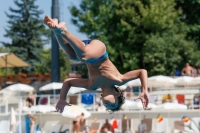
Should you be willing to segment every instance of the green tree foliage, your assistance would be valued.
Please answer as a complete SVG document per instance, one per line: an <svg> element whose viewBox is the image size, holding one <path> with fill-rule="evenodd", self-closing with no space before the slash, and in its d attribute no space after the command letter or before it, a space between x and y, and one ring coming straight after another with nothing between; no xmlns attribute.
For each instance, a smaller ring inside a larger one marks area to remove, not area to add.
<svg viewBox="0 0 200 133"><path fill-rule="evenodd" d="M61 81L62 81L67 78L68 78L68 75L71 69L70 62L70 61L67 55L61 50L60 51L60 58L59 56L60 62L60 77Z"/></svg>
<svg viewBox="0 0 200 133"><path fill-rule="evenodd" d="M197 61L196 55L198 51L195 51L197 47L194 42L186 39L186 35L188 26L181 22L179 17L182 12L176 9L174 0L126 0L122 1L116 0L103 0L99 1L89 0L82 0L80 7L72 6L71 5L70 10L73 16L72 21L75 25L79 27L80 32L85 33L92 39L96 38L102 40L106 45L108 49L110 58L121 72L125 72L133 69L144 68L148 70L150 75L160 74L169 75L173 74L177 68L181 67L188 61L193 62Z"/></svg>
<svg viewBox="0 0 200 133"><path fill-rule="evenodd" d="M0 53L9 52L11 51L9 49L2 46L0 46ZM6 69L5 68L1 68L0 71L0 76L5 76L6 74ZM7 75L11 75L14 74L14 70L11 68L7 68Z"/></svg>
<svg viewBox="0 0 200 133"><path fill-rule="evenodd" d="M38 62L36 63L35 72L38 73L45 74L49 74L51 70L51 49L43 49L41 57L43 59L42 62Z"/></svg>
<svg viewBox="0 0 200 133"><path fill-rule="evenodd" d="M49 74L51 71L51 49L44 49L42 53L41 59L42 57L43 59L41 63L37 62L39 63L36 63L35 71L36 69L36 71L34 72L44 74ZM61 72L60 76L61 80L62 81L67 78L71 68L70 67L70 63L69 59L62 50L60 50L60 54L58 55L60 55L59 59L60 65L60 74Z"/></svg>
<svg viewBox="0 0 200 133"><path fill-rule="evenodd" d="M4 30L6 30L6 34L4 36L9 38L11 39L11 43L3 42L3 46L10 48L11 52L12 52L18 56L23 60L27 62L30 66L27 68L23 68L23 70L29 73L33 73L35 70L35 66L37 63L41 63L43 62L41 56L43 48L43 45L49 42L50 32L50 30L46 30L41 19L40 20L40 15L44 12L41 10L39 10L37 5L35 5L35 0L15 0L14 2L17 7L17 9L15 9L11 7L9 8L10 14L6 13L6 14L9 19L8 23L8 27Z"/></svg>
<svg viewBox="0 0 200 133"><path fill-rule="evenodd" d="M187 38L189 39L196 40L194 41L198 44L198 48L200 51L200 12L199 14L200 10L200 0L175 0L176 4L176 8L182 10L181 19L183 22L187 24L189 28L188 29L188 33Z"/></svg>

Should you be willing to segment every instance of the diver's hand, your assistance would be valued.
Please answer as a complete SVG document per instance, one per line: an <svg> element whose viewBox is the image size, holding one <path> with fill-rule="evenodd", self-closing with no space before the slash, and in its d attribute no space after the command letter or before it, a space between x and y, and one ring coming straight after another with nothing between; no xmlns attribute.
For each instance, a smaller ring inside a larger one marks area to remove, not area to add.
<svg viewBox="0 0 200 133"><path fill-rule="evenodd" d="M148 108L149 99L148 92L142 92L139 96L134 99L135 100L136 100L140 99L142 103L144 109Z"/></svg>
<svg viewBox="0 0 200 133"><path fill-rule="evenodd" d="M57 112L58 112L62 113L63 111L65 106L68 105L66 106L70 106L72 105L68 103L64 100L61 100L61 99L57 102L56 107Z"/></svg>

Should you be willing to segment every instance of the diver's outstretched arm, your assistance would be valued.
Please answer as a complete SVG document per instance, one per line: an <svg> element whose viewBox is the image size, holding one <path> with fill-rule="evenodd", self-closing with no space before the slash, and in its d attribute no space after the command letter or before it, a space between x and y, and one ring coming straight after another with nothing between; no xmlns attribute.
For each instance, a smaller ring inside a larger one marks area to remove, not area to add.
<svg viewBox="0 0 200 133"><path fill-rule="evenodd" d="M142 103L144 108L147 108L149 100L148 93L148 89L147 91L148 85L148 76L147 71L143 69L138 69L140 70L134 70L126 73L122 75L121 79L123 83L127 83L127 82L136 78L140 78L141 83L142 87L142 93L134 100L141 99Z"/></svg>
<svg viewBox="0 0 200 133"><path fill-rule="evenodd" d="M66 105L71 106L70 104L65 101L66 99L66 97L71 86L77 87L81 87L88 88L89 84L89 80L88 79L74 78L68 78L64 81L60 94L60 98L56 106L56 110L61 113L63 112L64 108Z"/></svg>

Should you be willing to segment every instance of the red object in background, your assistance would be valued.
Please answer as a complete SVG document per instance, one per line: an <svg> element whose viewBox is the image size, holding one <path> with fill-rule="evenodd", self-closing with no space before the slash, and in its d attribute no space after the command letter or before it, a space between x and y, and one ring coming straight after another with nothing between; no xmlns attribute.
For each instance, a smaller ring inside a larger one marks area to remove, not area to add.
<svg viewBox="0 0 200 133"><path fill-rule="evenodd" d="M112 125L113 130L114 129L118 128L118 123L116 119L114 119Z"/></svg>
<svg viewBox="0 0 200 133"><path fill-rule="evenodd" d="M185 100L185 96L182 94L178 94L177 93L176 98L179 104L184 104Z"/></svg>
<svg viewBox="0 0 200 133"><path fill-rule="evenodd" d="M48 98L44 97L43 97L40 102L41 105L46 105L48 102Z"/></svg>

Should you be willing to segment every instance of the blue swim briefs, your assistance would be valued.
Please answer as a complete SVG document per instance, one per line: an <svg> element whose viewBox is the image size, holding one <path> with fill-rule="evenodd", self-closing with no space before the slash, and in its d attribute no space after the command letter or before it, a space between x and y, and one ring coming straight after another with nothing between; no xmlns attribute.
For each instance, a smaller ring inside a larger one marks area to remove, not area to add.
<svg viewBox="0 0 200 133"><path fill-rule="evenodd" d="M103 54L100 58L96 59L91 59L84 62L87 63L93 64L105 59L108 57L108 53L107 50L104 54L104 56ZM87 45L93 40L83 40L81 41L85 43L85 45Z"/></svg>

